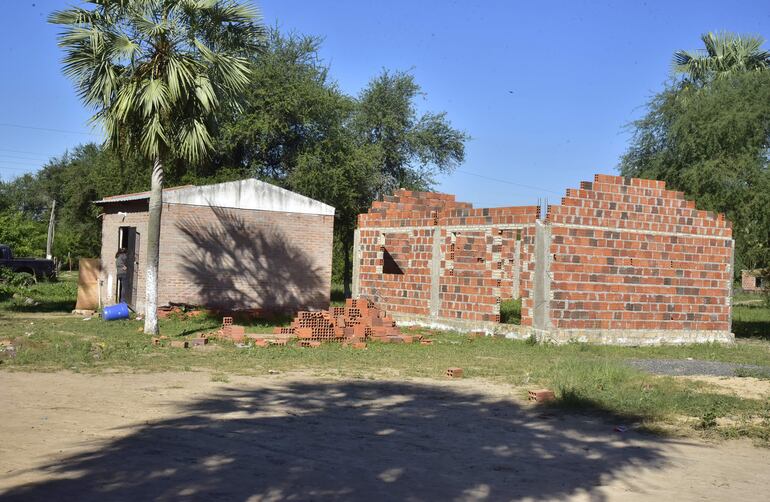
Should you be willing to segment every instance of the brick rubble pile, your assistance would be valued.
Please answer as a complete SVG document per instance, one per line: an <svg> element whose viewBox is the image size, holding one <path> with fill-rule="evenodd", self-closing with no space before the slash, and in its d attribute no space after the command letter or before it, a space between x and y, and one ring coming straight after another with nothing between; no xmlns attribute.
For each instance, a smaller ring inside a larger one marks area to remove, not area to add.
<svg viewBox="0 0 770 502"><path fill-rule="evenodd" d="M332 307L327 311L307 311L299 312L290 327L276 328L274 334L279 335L295 335L301 342L325 342L330 341L337 342L358 343L373 340L394 343L412 343L415 337L410 335L403 335L396 326L394 320L372 302L366 299L348 299L344 307Z"/></svg>

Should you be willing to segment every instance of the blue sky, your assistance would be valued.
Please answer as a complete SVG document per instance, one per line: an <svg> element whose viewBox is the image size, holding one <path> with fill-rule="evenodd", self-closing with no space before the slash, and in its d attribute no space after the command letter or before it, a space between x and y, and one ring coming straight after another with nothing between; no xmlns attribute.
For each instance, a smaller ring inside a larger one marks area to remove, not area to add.
<svg viewBox="0 0 770 502"><path fill-rule="evenodd" d="M613 173L630 137L624 126L642 114L645 101L662 86L669 74L671 54L678 49L698 49L700 33L711 30L726 30L770 36L770 12L767 2L656 1L632 2L395 1L322 1L266 0L259 3L267 23L285 30L324 36L323 55L331 65L331 73L345 91L356 95L381 68L411 70L426 94L419 104L423 110L446 111L453 125L471 134L466 161L455 173L440 178L439 190L449 192L480 207L534 203L543 196L557 202L564 190L597 172ZM88 113L80 104L70 82L61 75L55 27L45 23L49 12L79 2L50 0L8 0L0 25L0 51L3 61L0 83L0 174L5 180L37 167L79 143L102 138L89 134Z"/></svg>

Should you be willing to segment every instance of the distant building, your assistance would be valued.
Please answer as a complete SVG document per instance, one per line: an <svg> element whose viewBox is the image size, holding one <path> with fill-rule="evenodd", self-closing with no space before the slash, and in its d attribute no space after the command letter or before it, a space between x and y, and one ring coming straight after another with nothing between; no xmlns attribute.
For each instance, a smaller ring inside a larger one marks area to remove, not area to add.
<svg viewBox="0 0 770 502"><path fill-rule="evenodd" d="M267 312L290 313L298 310L327 308L329 303L332 259L334 208L318 201L255 179L237 181L203 186L184 186L164 190L161 225L158 305L183 304L232 310L253 309ZM145 295L146 250L149 192L106 197L95 203L103 208L101 300L106 306L123 299L137 312L143 312Z"/></svg>
<svg viewBox="0 0 770 502"><path fill-rule="evenodd" d="M753 270L742 270L741 279L741 287L743 291L752 292L760 292L763 288L763 279L761 275L762 270L758 269Z"/></svg>

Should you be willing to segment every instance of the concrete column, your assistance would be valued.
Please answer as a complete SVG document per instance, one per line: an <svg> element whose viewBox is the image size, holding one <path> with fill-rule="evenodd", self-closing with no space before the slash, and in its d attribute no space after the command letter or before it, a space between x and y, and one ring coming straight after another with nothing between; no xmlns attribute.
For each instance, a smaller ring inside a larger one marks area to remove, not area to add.
<svg viewBox="0 0 770 502"><path fill-rule="evenodd" d="M727 298L728 306L728 331L732 334L732 308L733 296L734 272L735 250L735 242L733 239L731 242L731 251L730 262L728 270L728 275L729 293Z"/></svg>
<svg viewBox="0 0 770 502"><path fill-rule="evenodd" d="M440 306L440 295L441 257L441 227L435 227L433 231L432 251L430 269L431 273L430 292L430 298L429 311L431 317L438 317Z"/></svg>
<svg viewBox="0 0 770 502"><path fill-rule="evenodd" d="M551 256L550 250L551 244L551 227L537 219L536 224L535 247L535 268L533 284L533 301L534 305L533 326L536 330L550 331L551 327L550 312L551 290L550 292L551 278L550 270Z"/></svg>
<svg viewBox="0 0 770 502"><path fill-rule="evenodd" d="M359 276L360 272L361 248L360 243L360 230L355 228L354 232L352 274L352 282L351 293L353 298L358 298L360 294L360 280Z"/></svg>
<svg viewBox="0 0 770 502"><path fill-rule="evenodd" d="M513 279L512 294L512 298L516 299L520 298L521 264L521 241L517 240L514 245Z"/></svg>

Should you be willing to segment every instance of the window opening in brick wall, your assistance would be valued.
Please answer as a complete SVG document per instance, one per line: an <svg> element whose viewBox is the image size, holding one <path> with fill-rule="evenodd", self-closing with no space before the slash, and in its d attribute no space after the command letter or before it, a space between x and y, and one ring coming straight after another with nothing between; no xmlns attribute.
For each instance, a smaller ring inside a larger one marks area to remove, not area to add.
<svg viewBox="0 0 770 502"><path fill-rule="evenodd" d="M390 274L403 275L404 271L403 270L396 260L386 248L385 248L383 252L383 261L382 274Z"/></svg>
<svg viewBox="0 0 770 502"><path fill-rule="evenodd" d="M500 322L504 324L513 324L517 325L521 324L521 298L507 298L505 299L501 299L500 306Z"/></svg>
<svg viewBox="0 0 770 502"><path fill-rule="evenodd" d="M406 271L411 249L409 234L402 233L396 234L384 234L381 239L382 261L382 274L399 275L404 275Z"/></svg>

